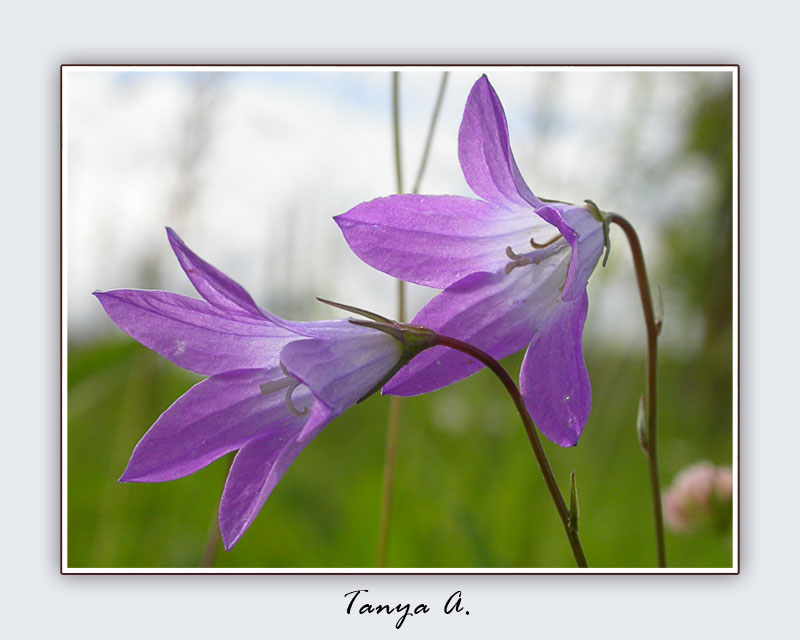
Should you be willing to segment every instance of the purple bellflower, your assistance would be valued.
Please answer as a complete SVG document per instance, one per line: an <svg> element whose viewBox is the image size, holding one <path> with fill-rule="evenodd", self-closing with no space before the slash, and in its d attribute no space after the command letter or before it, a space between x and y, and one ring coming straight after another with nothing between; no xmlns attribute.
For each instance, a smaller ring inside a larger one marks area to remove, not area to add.
<svg viewBox="0 0 800 640"><path fill-rule="evenodd" d="M605 237L601 213L592 205L585 207L541 200L534 195L521 176L510 147L508 129L503 107L486 76L480 77L469 94L459 132L458 149L460 163L467 183L480 199L452 196L395 195L366 202L335 218L352 250L369 265L400 279L444 290L419 312L411 322L468 342L499 359L528 346L520 374L520 389L533 419L548 439L562 446L576 445L591 408L591 390L582 350L582 332L588 309L587 282L603 250ZM408 396L436 390L477 372L483 365L463 353L437 346L421 354L384 387L383 393Z"/></svg>
<svg viewBox="0 0 800 640"><path fill-rule="evenodd" d="M117 290L94 293L111 319L130 336L182 368L210 377L194 385L159 417L136 446L120 482L162 482L189 475L229 452L238 450L226 481L219 508L219 524L225 548L229 550L245 532L284 473L305 446L335 417L373 392L430 341L427 333L392 325L380 331L343 320L312 322L288 322L258 307L241 286L193 253L171 229L167 229L170 245L202 300L161 291Z"/></svg>

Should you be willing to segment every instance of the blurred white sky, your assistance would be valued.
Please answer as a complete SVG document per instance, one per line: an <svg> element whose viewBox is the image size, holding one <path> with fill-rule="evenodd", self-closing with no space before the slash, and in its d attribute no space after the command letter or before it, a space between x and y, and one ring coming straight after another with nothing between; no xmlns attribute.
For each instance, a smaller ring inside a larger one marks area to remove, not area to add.
<svg viewBox="0 0 800 640"><path fill-rule="evenodd" d="M391 119L391 76L388 71L275 69L215 72L68 68L64 80L64 209L69 338L83 339L116 330L90 293L100 288L158 288L194 295L167 243L164 226L172 226L197 253L239 281L268 310L296 319L328 318L336 313L312 301L314 296L327 297L395 316L394 280L364 265L350 252L332 218L363 201L395 192ZM457 156L457 133L466 97L473 82L485 71L505 106L512 144L521 172L536 195L572 201L592 198L601 208L625 214L639 229L655 286L668 270L660 241L663 225L685 215L686 203L704 199L711 184L707 168L682 154L684 124L694 98L703 85L730 82L730 72L489 69L452 70L421 193L472 195L462 177ZM628 249L621 234L615 234L610 264L591 279L587 340L612 337L627 344L643 342L644 332ZM441 70L408 70L401 74L402 145L405 189L412 189L441 75ZM675 348L695 349L703 329L682 311L680 295L665 288L665 342ZM411 286L406 309L411 316L436 291Z"/></svg>

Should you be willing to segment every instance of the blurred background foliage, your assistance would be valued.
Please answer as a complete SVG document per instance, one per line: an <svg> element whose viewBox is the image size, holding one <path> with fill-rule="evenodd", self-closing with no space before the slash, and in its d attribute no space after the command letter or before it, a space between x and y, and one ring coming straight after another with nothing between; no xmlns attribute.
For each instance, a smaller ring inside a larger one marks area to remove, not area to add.
<svg viewBox="0 0 800 640"><path fill-rule="evenodd" d="M499 383L485 371L447 389L403 401L388 565L396 567L572 567L574 561L517 415ZM116 483L135 444L162 411L200 378L181 370L114 330L71 330L67 362L67 550L69 567L198 567L216 528L216 514L229 456L182 480L153 485ZM702 459L729 466L732 459L732 100L730 80L709 82L686 73L690 89L681 105L683 134L669 161L702 167L708 177L698 197L681 203L681 217L668 218L644 239L657 238L659 247L644 245L655 284L662 286L667 300L677 300L678 316L666 304L665 323L690 323L698 337L691 348L664 346L660 351L659 414L662 477L665 488L680 469ZM290 468L245 536L230 553L215 549L211 561L215 567L307 567L354 568L375 566L388 400L376 395L348 412L323 431ZM611 340L587 329L585 352L593 387L593 410L578 448L564 449L545 443L554 470L565 491L571 469L576 471L581 507L580 532L590 567L652 567L655 559L647 470L635 433L637 404L644 385L643 331L627 246L621 234L614 235L611 263L629 292L621 311L635 320ZM197 201L198 166L209 147L203 114L218 97L201 82L186 115L185 142L178 146L179 181L165 197L175 217L188 217ZM666 534L670 567L730 567L733 550L730 529ZM159 261L168 259L165 240L137 263L137 287L160 286ZM633 139L655 94L649 74L640 74L630 117ZM546 117L557 109L537 92L531 95L539 138L557 138L557 123ZM589 283L592 305L613 294L607 273ZM272 293L272 300L295 299L290 278L284 290ZM504 362L514 374L519 371L520 354ZM290 234L284 221L275 221L272 234ZM552 99L557 73L542 85ZM363 199L392 191L367 188ZM73 236L71 252L81 250ZM71 289L70 297L89 294ZM214 263L213 255L194 247ZM637 216L623 211L636 225Z"/></svg>

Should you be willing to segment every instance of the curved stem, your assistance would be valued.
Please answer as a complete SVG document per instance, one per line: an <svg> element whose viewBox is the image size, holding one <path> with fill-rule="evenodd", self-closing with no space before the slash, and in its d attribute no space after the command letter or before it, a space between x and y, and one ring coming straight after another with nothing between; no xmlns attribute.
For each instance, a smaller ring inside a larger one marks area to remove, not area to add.
<svg viewBox="0 0 800 640"><path fill-rule="evenodd" d="M658 566L662 568L666 567L666 557L657 447L657 341L661 328L660 320L656 319L642 249L635 229L625 218L617 214L612 213L608 215L609 223L617 224L625 233L631 248L635 271L640 294L647 332L647 349L646 368L647 374L645 400L646 436L643 446L648 463L652 498Z"/></svg>
<svg viewBox="0 0 800 640"><path fill-rule="evenodd" d="M584 568L588 566L577 531L576 523L570 523L569 511L561 494L538 435L535 425L526 408L522 397L515 383L503 367L492 357L476 347L457 339L448 336L438 335L436 344L457 350L473 357L488 367L501 381L512 398L522 421L548 489L561 519L575 559L579 567Z"/></svg>

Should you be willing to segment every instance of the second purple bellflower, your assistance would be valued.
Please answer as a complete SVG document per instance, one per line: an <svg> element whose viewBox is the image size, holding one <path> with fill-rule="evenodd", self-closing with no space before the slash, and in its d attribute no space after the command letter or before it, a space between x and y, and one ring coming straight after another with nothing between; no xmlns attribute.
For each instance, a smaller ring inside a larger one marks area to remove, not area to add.
<svg viewBox="0 0 800 640"><path fill-rule="evenodd" d="M458 155L466 181L478 199L455 196L395 195L366 202L335 218L352 250L368 264L395 277L422 285L444 289L415 316L412 322L467 342L500 359L527 346L520 376L520 388L532 417L547 438L563 447L576 445L591 409L591 389L582 349L582 333L588 309L587 282L604 248L603 224L595 208L541 200L534 195L521 176L510 147L508 129L502 105L486 76L480 77L469 94L459 132ZM384 387L384 393L407 396L436 390L475 373L483 366L463 353L436 346L419 355Z"/></svg>

